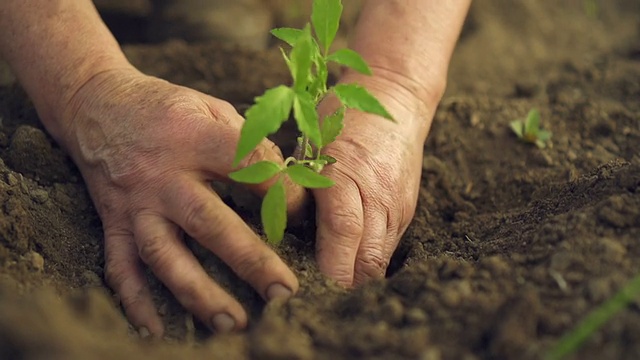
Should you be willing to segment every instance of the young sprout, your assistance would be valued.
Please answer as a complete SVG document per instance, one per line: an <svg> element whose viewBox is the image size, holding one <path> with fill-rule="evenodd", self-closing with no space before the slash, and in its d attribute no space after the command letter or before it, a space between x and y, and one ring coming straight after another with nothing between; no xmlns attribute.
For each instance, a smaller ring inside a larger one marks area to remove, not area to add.
<svg viewBox="0 0 640 360"><path fill-rule="evenodd" d="M526 118L513 120L510 124L511 128L521 141L528 143L534 144L540 148L545 148L552 135L551 131L541 130L540 127L540 113L536 108L530 110Z"/></svg>
<svg viewBox="0 0 640 360"><path fill-rule="evenodd" d="M255 99L255 104L247 110L233 165L235 168L267 136L277 132L292 112L301 135L298 139L300 156L286 158L284 165L268 161L262 161L231 173L229 177L234 181L251 184L259 184L275 178L273 184L268 190L263 200L261 214L264 231L270 243L278 243L282 240L286 226L286 196L283 179L287 177L296 184L310 189L331 187L335 182L319 173L327 166L338 161L323 153L323 149L335 140L341 132L346 109L354 109L394 120L378 100L363 87L356 84L340 84L328 87L328 63L333 62L370 76L371 70L362 57L351 49L342 49L331 53L330 49L338 30L343 7L340 0L314 0L310 23L301 29L279 28L270 31L274 36L288 44L291 48L289 52L281 49L284 60L290 71L293 81L292 86L281 85L271 89ZM334 113L320 119L316 106L329 94L333 94L342 104Z"/></svg>

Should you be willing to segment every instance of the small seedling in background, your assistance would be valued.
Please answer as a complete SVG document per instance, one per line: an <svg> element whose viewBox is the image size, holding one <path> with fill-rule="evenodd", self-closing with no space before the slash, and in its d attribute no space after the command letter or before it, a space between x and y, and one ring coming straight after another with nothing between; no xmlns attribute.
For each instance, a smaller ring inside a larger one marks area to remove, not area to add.
<svg viewBox="0 0 640 360"><path fill-rule="evenodd" d="M551 132L540 129L540 112L536 109L531 109L525 119L518 119L511 122L510 126L513 131L521 141L534 144L540 148L544 148L552 136Z"/></svg>
<svg viewBox="0 0 640 360"><path fill-rule="evenodd" d="M343 8L341 0L314 0L310 23L302 29L286 28L273 29L270 33L292 47L288 53L282 49L282 54L293 79L292 87L281 85L266 91L263 95L256 98L255 104L247 110L233 165L235 168L266 136L277 132L292 112L301 135L298 139L300 156L286 158L284 165L268 161L261 161L228 175L234 181L251 184L258 184L276 178L264 197L261 209L261 220L269 242L278 243L282 240L287 220L284 178L288 177L295 183L309 189L331 187L335 182L320 174L324 166L335 163L336 159L322 153L322 149L334 141L343 129L343 118L347 108L375 114L393 121L391 116L375 97L364 88L356 84L340 84L331 87L327 86L328 72L327 65L330 61L371 76L371 70L361 56L353 50L343 49L330 53L330 48L337 33ZM316 106L329 94L333 94L341 103L340 109L320 121Z"/></svg>

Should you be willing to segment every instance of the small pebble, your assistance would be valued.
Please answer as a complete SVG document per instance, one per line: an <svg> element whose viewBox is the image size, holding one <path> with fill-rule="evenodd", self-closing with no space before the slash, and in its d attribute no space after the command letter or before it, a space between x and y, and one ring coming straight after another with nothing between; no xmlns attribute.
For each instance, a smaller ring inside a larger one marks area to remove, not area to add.
<svg viewBox="0 0 640 360"><path fill-rule="evenodd" d="M550 268L556 271L560 272L565 270L570 267L573 261L573 257L571 253L567 251L560 251L556 253L551 257Z"/></svg>
<svg viewBox="0 0 640 360"><path fill-rule="evenodd" d="M604 278L596 278L588 281L586 288L589 298L593 301L598 303L603 301L607 299L611 296L612 291L611 287L611 283L608 279Z"/></svg>
<svg viewBox="0 0 640 360"><path fill-rule="evenodd" d="M397 324L401 322L403 317L404 309L403 305L399 298L395 297L391 297L385 301L382 305L381 309L382 315L383 320L391 324Z"/></svg>
<svg viewBox="0 0 640 360"><path fill-rule="evenodd" d="M420 360L441 360L442 358L441 352L439 348L432 347L422 353L420 357Z"/></svg>
<svg viewBox="0 0 640 360"><path fill-rule="evenodd" d="M48 200L49 196L48 192L42 189L36 189L32 191L31 190L30 194L33 201L39 204L43 204L44 203Z"/></svg>
<svg viewBox="0 0 640 360"><path fill-rule="evenodd" d="M44 263L45 263L44 259L41 254L37 253L38 252L31 251L25 256L26 258L30 262L30 266L35 270L41 273L44 269Z"/></svg>
<svg viewBox="0 0 640 360"><path fill-rule="evenodd" d="M141 339L145 339L149 338L151 334L149 330L145 327L140 327L138 331L139 334Z"/></svg>
<svg viewBox="0 0 640 360"><path fill-rule="evenodd" d="M160 316L164 316L167 315L168 311L168 304L166 303L162 303L158 308L158 313Z"/></svg>
<svg viewBox="0 0 640 360"><path fill-rule="evenodd" d="M6 183L12 186L14 186L18 184L18 178L12 173L7 173L6 176Z"/></svg>
<svg viewBox="0 0 640 360"><path fill-rule="evenodd" d="M617 241L609 238L599 238L596 243L599 251L602 253L603 257L613 262L618 263L622 261L626 255L627 251L626 247Z"/></svg>
<svg viewBox="0 0 640 360"><path fill-rule="evenodd" d="M85 270L82 274L82 279L85 287L101 287L103 286L103 282L101 278L94 272L89 270Z"/></svg>
<svg viewBox="0 0 640 360"><path fill-rule="evenodd" d="M427 314L422 309L418 308L411 308L406 311L405 316L406 322L411 325L421 325L425 323L428 319Z"/></svg>
<svg viewBox="0 0 640 360"><path fill-rule="evenodd" d="M487 268L494 275L502 276L507 275L511 272L511 268L509 264L505 260L502 256L498 255L493 255L488 257L481 260L482 266Z"/></svg>

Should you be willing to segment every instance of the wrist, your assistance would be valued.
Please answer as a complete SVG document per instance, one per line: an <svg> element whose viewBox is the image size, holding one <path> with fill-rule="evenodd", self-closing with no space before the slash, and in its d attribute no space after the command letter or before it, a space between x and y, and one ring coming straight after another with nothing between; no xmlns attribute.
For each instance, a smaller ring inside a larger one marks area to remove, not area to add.
<svg viewBox="0 0 640 360"><path fill-rule="evenodd" d="M146 76L130 65L124 64L111 64L84 76L75 89L68 94L62 104L64 105L54 110L55 118L48 123L54 125L47 128L56 141L67 151L79 166L87 161L87 152L85 148L89 145L100 142L91 137L100 136L103 127L107 125L102 117L114 105L125 100L126 90L132 88Z"/></svg>
<svg viewBox="0 0 640 360"><path fill-rule="evenodd" d="M355 83L364 87L376 97L391 114L396 122L394 127L414 141L422 144L426 140L434 114L442 96L446 85L444 80L438 81L431 81L429 86L425 80L425 83L420 84L407 76L379 67L372 67L373 75L369 76L360 74L349 70L345 71L341 78L339 83Z"/></svg>

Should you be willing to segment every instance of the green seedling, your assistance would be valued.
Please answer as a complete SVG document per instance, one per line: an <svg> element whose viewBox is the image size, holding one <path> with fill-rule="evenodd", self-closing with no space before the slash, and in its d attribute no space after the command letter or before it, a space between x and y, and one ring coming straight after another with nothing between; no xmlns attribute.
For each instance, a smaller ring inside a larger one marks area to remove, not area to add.
<svg viewBox="0 0 640 360"><path fill-rule="evenodd" d="M578 350L584 342L590 338L595 332L601 328L613 317L635 300L640 296L640 274L634 278L623 288L611 298L594 310L581 321L576 328L562 337L559 341L546 355L545 359L550 360L558 360L562 359Z"/></svg>
<svg viewBox="0 0 640 360"><path fill-rule="evenodd" d="M545 148L552 135L551 132L540 129L540 112L536 109L531 109L525 119L521 119L513 120L510 124L511 128L521 141L528 143L534 144L540 148Z"/></svg>
<svg viewBox="0 0 640 360"><path fill-rule="evenodd" d="M346 109L353 109L378 115L393 121L391 116L378 100L363 87L356 84L340 84L329 87L327 83L329 61L349 67L363 74L371 75L371 70L362 57L353 50L343 49L330 53L330 48L338 30L343 7L340 0L314 0L310 23L301 29L287 28L278 28L271 31L274 36L288 44L290 48L288 52L281 48L282 54L293 79L292 86L281 85L270 89L255 99L255 103L245 113L245 119L233 164L235 168L267 136L277 132L292 112L300 134L298 138L299 156L286 158L284 165L268 161L262 161L231 173L229 177L234 181L250 184L258 184L268 181L273 181L263 200L261 208L261 218L265 234L270 243L279 243L283 238L287 220L284 180L286 176L293 182L309 189L332 187L334 183L331 179L320 174L323 168L338 161L330 156L323 154L322 150L336 139L341 132ZM341 105L336 112L321 119L317 111L317 104L330 94L335 95Z"/></svg>

